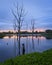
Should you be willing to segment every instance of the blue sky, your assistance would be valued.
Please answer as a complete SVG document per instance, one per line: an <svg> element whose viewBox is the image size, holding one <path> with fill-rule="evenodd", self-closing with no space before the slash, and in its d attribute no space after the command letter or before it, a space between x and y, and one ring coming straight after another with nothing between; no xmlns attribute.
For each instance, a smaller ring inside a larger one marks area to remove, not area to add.
<svg viewBox="0 0 52 65"><path fill-rule="evenodd" d="M0 0L0 30L9 29L13 29L13 18L14 20L12 13L11 14L11 9L15 9L14 5L12 5L18 1L20 5L23 1L24 8L27 13L26 18L25 16L25 21L24 21L22 29L26 29L26 22L28 25L28 29L31 29L31 19L35 19L35 28L39 28L40 30L40 28L45 29L52 29L52 0Z"/></svg>

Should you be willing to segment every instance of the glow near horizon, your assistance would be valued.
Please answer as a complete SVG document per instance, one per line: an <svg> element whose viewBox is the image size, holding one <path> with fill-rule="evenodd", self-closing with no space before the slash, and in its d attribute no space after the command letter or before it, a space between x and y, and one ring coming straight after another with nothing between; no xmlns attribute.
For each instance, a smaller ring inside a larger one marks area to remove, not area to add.
<svg viewBox="0 0 52 65"><path fill-rule="evenodd" d="M13 30L0 30L1 34L3 32L10 32L8 31L13 32L19 32L16 30L17 31ZM37 32L35 31L40 32L44 32L46 30L44 29L35 29L34 32ZM32 32L32 30L21 30L23 33L23 31Z"/></svg>

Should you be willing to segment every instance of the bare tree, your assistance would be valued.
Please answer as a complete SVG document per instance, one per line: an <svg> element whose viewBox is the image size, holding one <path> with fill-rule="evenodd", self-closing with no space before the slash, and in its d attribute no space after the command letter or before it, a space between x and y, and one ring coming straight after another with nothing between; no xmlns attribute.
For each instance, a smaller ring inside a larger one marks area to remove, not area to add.
<svg viewBox="0 0 52 65"><path fill-rule="evenodd" d="M13 23L13 27L16 34L16 23L14 18Z"/></svg>
<svg viewBox="0 0 52 65"><path fill-rule="evenodd" d="M32 30L32 36L34 32L35 27L34 29L35 21L35 19L33 19L31 20Z"/></svg>
<svg viewBox="0 0 52 65"><path fill-rule="evenodd" d="M15 26L18 31L18 36L17 34L18 38L19 50L19 55L20 53L20 32L22 25L22 24L24 20L25 12L23 6L24 5L20 6L19 6L17 2L17 6L15 11L13 10L12 9L12 13L16 21L14 22L16 22L15 25Z"/></svg>
<svg viewBox="0 0 52 65"><path fill-rule="evenodd" d="M32 30L32 38L33 50L34 48L34 37L33 39L34 35L34 31L35 19L33 19L31 20Z"/></svg>

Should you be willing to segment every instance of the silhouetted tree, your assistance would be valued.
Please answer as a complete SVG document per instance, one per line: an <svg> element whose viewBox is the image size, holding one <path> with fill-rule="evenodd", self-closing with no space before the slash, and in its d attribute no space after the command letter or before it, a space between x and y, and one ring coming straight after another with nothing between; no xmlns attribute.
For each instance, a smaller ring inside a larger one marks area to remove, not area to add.
<svg viewBox="0 0 52 65"><path fill-rule="evenodd" d="M39 31L35 31L36 35L38 32Z"/></svg>
<svg viewBox="0 0 52 65"><path fill-rule="evenodd" d="M34 32L34 29L35 19L33 19L31 20L32 30L32 38L33 50L34 48L34 40L33 38L34 34L33 36Z"/></svg>
<svg viewBox="0 0 52 65"><path fill-rule="evenodd" d="M15 22L15 26L18 31L18 37L19 49L19 55L20 53L20 32L22 25L22 24L24 20L25 12L22 4L22 6L17 5L19 4L17 3L16 11L12 10L12 13L16 21Z"/></svg>
<svg viewBox="0 0 52 65"><path fill-rule="evenodd" d="M33 19L31 20L32 32L32 36L34 32L34 31L35 19Z"/></svg>
<svg viewBox="0 0 52 65"><path fill-rule="evenodd" d="M47 30L44 32L48 33L52 33L52 30Z"/></svg>

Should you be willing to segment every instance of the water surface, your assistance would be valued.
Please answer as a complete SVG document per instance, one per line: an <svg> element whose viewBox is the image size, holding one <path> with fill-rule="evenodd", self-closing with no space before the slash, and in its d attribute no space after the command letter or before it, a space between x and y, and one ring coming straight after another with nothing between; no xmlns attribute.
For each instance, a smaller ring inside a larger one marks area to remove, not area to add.
<svg viewBox="0 0 52 65"><path fill-rule="evenodd" d="M20 46L20 55L22 55L22 44L24 44L25 48L25 54L31 53L34 52L43 52L44 51L52 48L52 39L46 39L45 37L41 36L36 37L34 36L35 37L29 36L27 37L21 37ZM17 38L18 37L14 36L11 37L6 36L1 39L0 40L0 62L2 62L6 60L7 59L9 59L19 55L19 50Z"/></svg>

